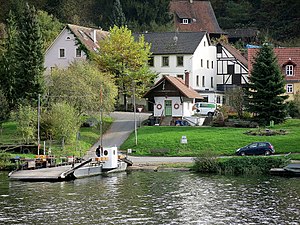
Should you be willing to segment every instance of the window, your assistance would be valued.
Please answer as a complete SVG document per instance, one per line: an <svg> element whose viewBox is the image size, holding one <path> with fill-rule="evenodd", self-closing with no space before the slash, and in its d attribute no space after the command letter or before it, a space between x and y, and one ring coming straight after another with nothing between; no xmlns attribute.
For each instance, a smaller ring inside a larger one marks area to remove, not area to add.
<svg viewBox="0 0 300 225"><path fill-rule="evenodd" d="M162 59L162 66L165 67L169 66L169 57L167 56L163 56Z"/></svg>
<svg viewBox="0 0 300 225"><path fill-rule="evenodd" d="M293 84L287 84L286 89L288 94L289 93L293 93Z"/></svg>
<svg viewBox="0 0 300 225"><path fill-rule="evenodd" d="M211 67L213 70L214 63L215 62L211 61Z"/></svg>
<svg viewBox="0 0 300 225"><path fill-rule="evenodd" d="M184 79L184 75L177 75L177 77L182 79L183 81Z"/></svg>
<svg viewBox="0 0 300 225"><path fill-rule="evenodd" d="M201 59L201 67L203 67L203 59Z"/></svg>
<svg viewBox="0 0 300 225"><path fill-rule="evenodd" d="M78 47L76 50L75 56L78 57L82 57L82 52Z"/></svg>
<svg viewBox="0 0 300 225"><path fill-rule="evenodd" d="M177 67L179 67L183 66L183 56L177 56Z"/></svg>
<svg viewBox="0 0 300 225"><path fill-rule="evenodd" d="M221 96L217 96L216 101L218 104L221 104Z"/></svg>
<svg viewBox="0 0 300 225"><path fill-rule="evenodd" d="M205 87L205 76L202 76L202 87Z"/></svg>
<svg viewBox="0 0 300 225"><path fill-rule="evenodd" d="M209 60L207 60L207 67L209 70Z"/></svg>
<svg viewBox="0 0 300 225"><path fill-rule="evenodd" d="M289 76L293 76L293 65L286 65L286 75Z"/></svg>
<svg viewBox="0 0 300 225"><path fill-rule="evenodd" d="M211 88L215 87L214 86L213 81L213 77L211 77Z"/></svg>
<svg viewBox="0 0 300 225"><path fill-rule="evenodd" d="M196 86L200 87L198 86L200 86L199 81L199 75L197 75L196 78Z"/></svg>
<svg viewBox="0 0 300 225"><path fill-rule="evenodd" d="M59 58L65 58L65 49L59 49Z"/></svg>
<svg viewBox="0 0 300 225"><path fill-rule="evenodd" d="M155 57L151 56L148 61L148 65L151 67L154 67L154 58Z"/></svg>
<svg viewBox="0 0 300 225"><path fill-rule="evenodd" d="M182 19L182 24L188 24L189 23L189 19Z"/></svg>

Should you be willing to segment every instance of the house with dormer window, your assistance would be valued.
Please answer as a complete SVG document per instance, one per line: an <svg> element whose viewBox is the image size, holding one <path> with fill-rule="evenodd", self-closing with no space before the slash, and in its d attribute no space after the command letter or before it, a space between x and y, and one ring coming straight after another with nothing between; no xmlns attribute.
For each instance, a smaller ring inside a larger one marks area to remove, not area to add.
<svg viewBox="0 0 300 225"><path fill-rule="evenodd" d="M278 60L278 63L284 77L285 77L286 83L286 93L289 97L288 100L292 100L294 99L294 95L298 92L300 92L300 68L299 70L300 62L300 50L299 46L294 48L274 48L274 52ZM252 68L253 59L255 56L258 50L257 48L249 48L248 51L248 56L249 68Z"/></svg>
<svg viewBox="0 0 300 225"><path fill-rule="evenodd" d="M193 32L206 31L210 37L220 37L221 34L225 34L225 32L220 28L210 1L196 0L170 0L170 11L173 15L175 28L179 31Z"/></svg>
<svg viewBox="0 0 300 225"><path fill-rule="evenodd" d="M51 72L52 69L56 67L61 68L65 68L69 66L73 62L77 60L85 60L88 58L89 52L98 51L97 49L99 48L98 42L103 39L108 35L108 32L102 30L84 27L71 24L68 24L61 32L50 46L46 51L45 56L45 60L46 74Z"/></svg>

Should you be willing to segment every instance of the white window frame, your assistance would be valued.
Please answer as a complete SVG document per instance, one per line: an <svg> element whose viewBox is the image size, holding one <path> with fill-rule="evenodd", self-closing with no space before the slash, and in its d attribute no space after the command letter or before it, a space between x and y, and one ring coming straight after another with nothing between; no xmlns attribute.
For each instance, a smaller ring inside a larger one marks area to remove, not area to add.
<svg viewBox="0 0 300 225"><path fill-rule="evenodd" d="M148 62L149 67L154 67L154 56L150 56Z"/></svg>
<svg viewBox="0 0 300 225"><path fill-rule="evenodd" d="M287 84L286 87L286 92L289 93L293 93L294 87L293 89L293 84Z"/></svg>
<svg viewBox="0 0 300 225"><path fill-rule="evenodd" d="M285 70L286 68L286 75L289 76L293 76L294 73L293 72L294 68L293 70L293 65L286 65Z"/></svg>
<svg viewBox="0 0 300 225"><path fill-rule="evenodd" d="M177 67L183 67L184 65L184 57L182 56L178 56L176 57L177 63ZM177 59L182 58L182 63L180 66L178 62L180 61Z"/></svg>
<svg viewBox="0 0 300 225"><path fill-rule="evenodd" d="M169 67L169 56L162 56L162 67ZM164 59L167 59L167 63L165 66L164 63Z"/></svg>
<svg viewBox="0 0 300 225"><path fill-rule="evenodd" d="M82 56L82 51L78 48L76 48L75 51L75 57L77 58L81 58ZM76 51L80 51L80 55L76 54L79 53Z"/></svg>
<svg viewBox="0 0 300 225"><path fill-rule="evenodd" d="M66 49L64 48L59 48L58 53L58 58L66 58ZM62 49L64 54L62 57L61 53L61 51Z"/></svg>
<svg viewBox="0 0 300 225"><path fill-rule="evenodd" d="M187 18L183 19L182 20L182 24L189 24L189 19L185 19Z"/></svg>
<svg viewBox="0 0 300 225"><path fill-rule="evenodd" d="M200 76L198 74L196 77L196 86L199 87L200 85Z"/></svg>

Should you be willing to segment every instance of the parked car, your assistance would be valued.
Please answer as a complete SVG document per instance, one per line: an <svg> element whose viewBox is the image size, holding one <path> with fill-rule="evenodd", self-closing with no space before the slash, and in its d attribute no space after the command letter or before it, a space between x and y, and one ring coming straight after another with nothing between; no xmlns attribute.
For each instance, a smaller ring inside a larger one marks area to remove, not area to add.
<svg viewBox="0 0 300 225"><path fill-rule="evenodd" d="M193 108L195 111L197 113L202 115L213 116L217 107L217 104L213 103L203 102L199 102L195 103L195 104Z"/></svg>
<svg viewBox="0 0 300 225"><path fill-rule="evenodd" d="M243 156L246 155L270 155L275 153L275 150L272 144L268 142L255 142L243 147L236 150L236 154L239 155Z"/></svg>

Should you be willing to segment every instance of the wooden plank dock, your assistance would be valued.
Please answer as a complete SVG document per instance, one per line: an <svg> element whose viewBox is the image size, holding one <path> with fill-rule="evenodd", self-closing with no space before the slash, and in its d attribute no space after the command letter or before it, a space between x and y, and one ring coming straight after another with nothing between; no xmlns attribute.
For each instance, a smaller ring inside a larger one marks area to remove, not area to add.
<svg viewBox="0 0 300 225"><path fill-rule="evenodd" d="M73 165L68 165L53 167L35 169L21 170L14 171L9 174L10 179L14 180L29 181L56 181L69 180L74 179L74 178L73 174L75 170L82 167L88 163L93 159L89 159L89 160L79 163L77 163Z"/></svg>
<svg viewBox="0 0 300 225"><path fill-rule="evenodd" d="M67 172L71 170L72 169L72 165L66 165L68 166L64 166L45 168L29 170L21 170L15 171L9 174L10 179L14 180L31 181L58 181L64 179L66 179L61 177L62 174Z"/></svg>

